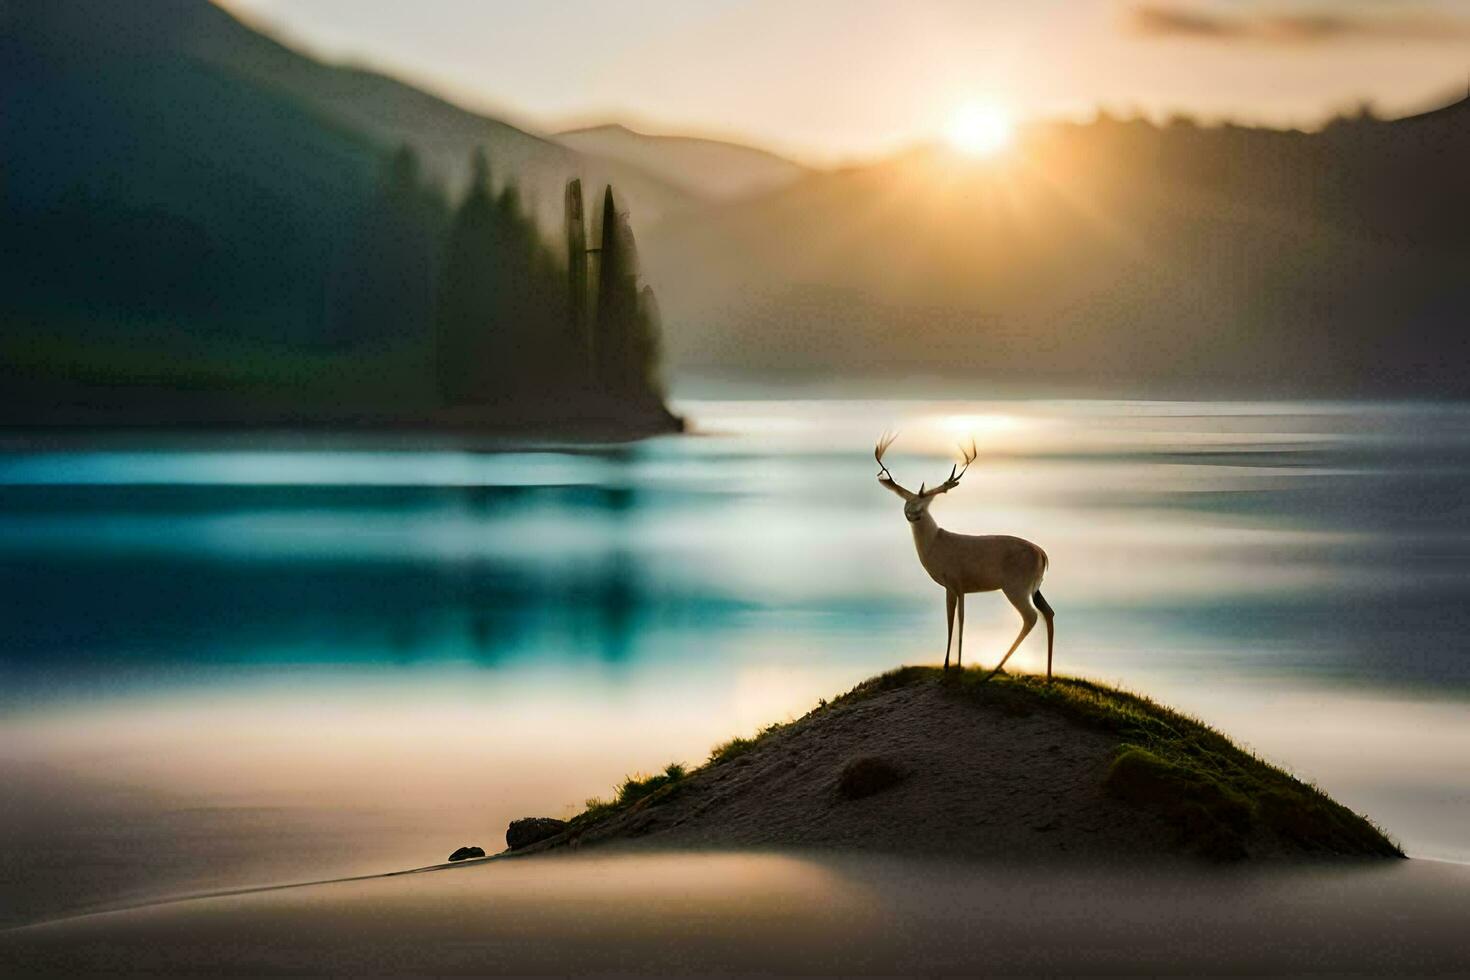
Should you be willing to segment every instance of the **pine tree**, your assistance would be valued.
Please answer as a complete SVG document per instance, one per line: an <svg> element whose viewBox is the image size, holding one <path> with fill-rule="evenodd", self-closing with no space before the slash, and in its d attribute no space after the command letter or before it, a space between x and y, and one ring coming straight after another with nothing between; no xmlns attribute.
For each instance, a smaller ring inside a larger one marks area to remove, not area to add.
<svg viewBox="0 0 1470 980"><path fill-rule="evenodd" d="M639 290L636 247L625 215L618 214L611 187L604 193L595 310L589 314L587 235L579 180L567 184L565 203L567 259L564 267L546 246L513 185L491 194L488 166L482 153L475 155L471 185L451 224L437 305L438 379L443 400L451 404L498 402L532 410L564 412L576 404L606 407L604 399L643 405L658 398L652 374L658 355L657 307L650 289Z"/></svg>
<svg viewBox="0 0 1470 980"><path fill-rule="evenodd" d="M616 209L613 191L610 185L605 191L602 213L599 259L595 340L597 381L608 392L618 396L626 389L629 331L636 306L636 277L628 269L627 240L623 233L623 222Z"/></svg>
<svg viewBox="0 0 1470 980"><path fill-rule="evenodd" d="M638 369L638 377L643 395L662 401L664 395L662 381L658 376L658 369L662 356L662 317L655 294L651 286L644 285L638 295L638 322L634 337L634 356Z"/></svg>
<svg viewBox="0 0 1470 980"><path fill-rule="evenodd" d="M570 379L581 374L575 347L566 334L568 298L565 275L541 237L539 228L524 207L514 186L507 186L500 196L497 209L499 233L499 294L501 298L495 326L509 364L513 365L512 375L503 382L507 389L535 400L554 400Z"/></svg>
<svg viewBox="0 0 1470 980"><path fill-rule="evenodd" d="M656 309L650 289L646 301L640 302L636 244L626 215L617 211L611 186L606 189L603 202L596 319L597 380L607 392L617 398L643 400L655 396L654 372L658 347Z"/></svg>
<svg viewBox="0 0 1470 980"><path fill-rule="evenodd" d="M582 372L588 375L592 372L594 353L591 326L588 317L588 272L587 241L581 180L573 179L567 183L565 194L565 221L567 260L567 307L568 333L572 350L583 355Z"/></svg>
<svg viewBox="0 0 1470 980"><path fill-rule="evenodd" d="M338 346L380 342L399 344L427 341L430 334L438 252L445 221L445 205L436 190L423 183L416 154L405 145L386 159L376 192L366 200L329 282L328 337Z"/></svg>
<svg viewBox="0 0 1470 980"><path fill-rule="evenodd" d="M455 404L492 398L494 384L506 368L493 341L493 329L498 313L498 269L495 255L498 242L496 203L491 195L489 166L483 151L478 149L472 159L472 174L467 194L455 213L449 234L437 307L437 370L440 393L446 402Z"/></svg>

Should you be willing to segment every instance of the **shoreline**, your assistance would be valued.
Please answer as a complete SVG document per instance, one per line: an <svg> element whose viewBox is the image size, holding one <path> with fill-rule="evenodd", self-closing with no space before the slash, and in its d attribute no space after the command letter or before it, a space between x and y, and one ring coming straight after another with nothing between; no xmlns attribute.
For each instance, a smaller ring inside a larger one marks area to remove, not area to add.
<svg viewBox="0 0 1470 980"><path fill-rule="evenodd" d="M1463 972L1470 969L1470 947L1462 942L1458 910L1470 903L1470 864L1430 859L1385 860L1353 852L1330 834L1315 847L1287 848L1264 809L1241 840L1259 860L1228 860L1170 833L1169 814L1106 791L1108 769L1146 729L1165 722L1169 732L1144 745L1170 759L1172 739L1239 754L1218 732L1143 697L1067 677L1048 687L1029 674L977 686L972 673L909 666L877 676L801 718L719 746L706 766L622 793L560 847L541 846L378 873L191 892L84 910L0 929L0 966L38 975L127 971L197 975L583 973L1136 973ZM845 800L830 795L831 762L850 757L847 734L913 771L895 787ZM816 800L847 835L784 840L782 834L813 819L802 801ZM894 818L921 831L922 850L895 849L886 830ZM1247 775L1269 794L1290 778L1256 760ZM715 829L713 836L648 833L650 813L668 829ZM953 780L956 765L975 775L975 786ZM1032 826L1043 809L1053 826ZM739 780L761 775L752 793Z"/></svg>
<svg viewBox="0 0 1470 980"><path fill-rule="evenodd" d="M99 423L91 421L42 425L27 423L0 423L0 451L63 450L122 444L186 444L199 440L215 448L221 439L280 444L351 444L373 446L442 441L447 444L488 451L534 447L623 445L659 436L691 433L687 418L669 413L667 421L653 420L641 423L562 421L491 424L426 420L364 420L210 421L182 424L175 420L146 420Z"/></svg>
<svg viewBox="0 0 1470 980"><path fill-rule="evenodd" d="M583 851L526 862L483 859L464 866L497 863L493 874L437 875L450 864L335 881L275 886L82 914L0 931L0 962L30 976L115 970L233 976L306 973L767 972L987 973L1248 972L1456 973L1470 968L1470 949L1462 940L1458 912L1470 898L1470 867L1430 860L1350 865L1295 864L1283 866L1054 868L857 854L767 851L620 853Z"/></svg>
<svg viewBox="0 0 1470 980"><path fill-rule="evenodd" d="M393 879L523 860L597 860L601 858L698 858L711 856L776 855L797 858L869 859L925 863L937 860L931 856L876 853L859 850L747 849L646 848L623 845L607 845L592 851L546 850L518 853L507 850L465 860L376 873L183 893L134 902L81 909L55 916L0 927L0 935L98 917L195 902L242 897L309 888ZM1338 870L1348 873L1382 865L1375 862L1347 863L1308 859L1265 865L1209 865L1166 859L1150 862L1100 860L1074 867L1045 861L1032 864L961 857L954 859L960 867L1044 871L1114 872L1197 873L1203 877L1271 876ZM1417 865L1431 864L1470 869L1470 861L1406 855L1403 860Z"/></svg>

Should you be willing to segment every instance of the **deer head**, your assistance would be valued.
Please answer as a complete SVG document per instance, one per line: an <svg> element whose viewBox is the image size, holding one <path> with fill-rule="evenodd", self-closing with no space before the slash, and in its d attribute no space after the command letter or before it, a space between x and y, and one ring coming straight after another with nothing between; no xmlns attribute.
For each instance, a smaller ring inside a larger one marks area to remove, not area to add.
<svg viewBox="0 0 1470 980"><path fill-rule="evenodd" d="M883 456L895 440L897 435L885 432L875 446L875 459L880 467L878 478L880 484L903 499L905 516L911 523L919 521L935 498L958 485L971 463L977 458L978 452L973 437L968 448L961 446L962 463L954 464L948 477L934 488L928 490L922 482L918 493L910 491L898 484L883 462Z"/></svg>

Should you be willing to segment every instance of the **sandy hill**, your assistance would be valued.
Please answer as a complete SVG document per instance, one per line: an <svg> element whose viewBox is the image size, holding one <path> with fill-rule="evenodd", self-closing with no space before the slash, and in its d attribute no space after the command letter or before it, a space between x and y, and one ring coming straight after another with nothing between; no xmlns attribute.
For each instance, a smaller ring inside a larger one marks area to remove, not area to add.
<svg viewBox="0 0 1470 980"><path fill-rule="evenodd" d="M637 841L660 847L827 847L1019 860L1107 860L1194 855L1215 859L1274 859L1308 856L1402 856L1373 824L1286 773L1242 751L1220 733L1148 700L1080 680L1060 679L1051 687L1030 676L1001 676L985 684L980 673L909 667L873 679L796 721L718 747L706 765L688 774L676 765L660 776L628 779L614 801L591 805L563 834L531 850Z"/></svg>

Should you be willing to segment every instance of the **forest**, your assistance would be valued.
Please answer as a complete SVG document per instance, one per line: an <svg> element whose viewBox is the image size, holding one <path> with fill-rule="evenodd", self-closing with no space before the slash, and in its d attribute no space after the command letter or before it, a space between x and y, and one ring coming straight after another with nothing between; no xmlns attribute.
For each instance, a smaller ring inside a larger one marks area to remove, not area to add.
<svg viewBox="0 0 1470 980"><path fill-rule="evenodd" d="M405 146L392 157L376 196L359 220L340 266L333 270L328 308L344 344L376 337L433 348L433 377L438 394L447 405L546 406L611 402L652 407L660 404L658 311L652 289L639 283L637 251L627 214L618 210L612 186L606 187L589 227L580 179L569 180L565 192L565 250L560 256L544 243L534 218L524 208L515 184L509 181L495 192L485 153L475 154L467 194L453 210L421 175L414 152Z"/></svg>
<svg viewBox="0 0 1470 980"><path fill-rule="evenodd" d="M306 96L358 81L352 72L319 66L243 27L206 3L176 2L125 14L104 5L23 5L0 23L0 421L14 425L93 424L386 425L493 429L595 426L610 433L665 430L678 424L663 406L657 303L641 276L627 208L606 178L587 202L572 154L558 179L565 191L563 221L550 223L519 190L528 181L543 189L550 174L517 166L516 143L534 139L470 116L460 141L471 148L450 177L425 165L418 145L350 124ZM221 63L221 49L242 64L275 66L278 77L303 77L302 92L287 91Z"/></svg>

